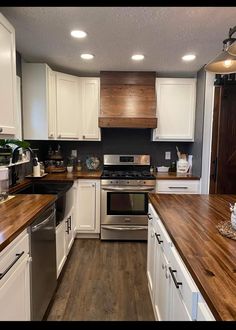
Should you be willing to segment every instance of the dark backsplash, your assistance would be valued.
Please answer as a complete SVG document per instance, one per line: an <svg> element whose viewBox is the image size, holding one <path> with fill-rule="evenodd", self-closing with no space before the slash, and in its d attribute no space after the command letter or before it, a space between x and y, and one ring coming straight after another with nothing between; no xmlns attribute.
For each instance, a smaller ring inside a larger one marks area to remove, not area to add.
<svg viewBox="0 0 236 330"><path fill-rule="evenodd" d="M190 153L192 142L151 142L151 129L102 128L101 133L102 138L100 142L82 141L79 142L75 141L29 141L31 144L31 148L35 148L39 149L38 153L38 157L40 161L46 160L49 146L53 149L57 149L58 143L61 147L63 156L65 160L70 156L72 150L77 150L78 157L84 162L88 156L98 156L102 162L103 160L103 154L150 154L151 158L151 164L154 166L169 166L172 161L177 161L176 146L178 146L179 150L186 153ZM171 151L171 160L165 160L165 151ZM193 163L193 171L194 169L194 161Z"/></svg>

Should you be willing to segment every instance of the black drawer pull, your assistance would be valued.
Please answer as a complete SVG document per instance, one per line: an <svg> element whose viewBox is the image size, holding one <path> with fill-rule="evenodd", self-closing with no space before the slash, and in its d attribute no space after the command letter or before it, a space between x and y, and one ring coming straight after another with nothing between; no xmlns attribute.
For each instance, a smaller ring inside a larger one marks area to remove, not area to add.
<svg viewBox="0 0 236 330"><path fill-rule="evenodd" d="M184 186L180 187L182 186L177 187L171 186L167 187L170 189L188 189L188 187Z"/></svg>
<svg viewBox="0 0 236 330"><path fill-rule="evenodd" d="M70 231L71 229L71 215L68 219L68 225Z"/></svg>
<svg viewBox="0 0 236 330"><path fill-rule="evenodd" d="M16 256L15 260L1 273L0 274L0 280L4 277L13 266L20 258L24 253L24 251L20 252L22 253L17 253Z"/></svg>
<svg viewBox="0 0 236 330"><path fill-rule="evenodd" d="M177 272L178 271L171 269L173 268L169 267L169 270L175 285L177 289L178 289L181 284L182 286L182 282L179 282L177 281L175 275L173 274Z"/></svg>
<svg viewBox="0 0 236 330"><path fill-rule="evenodd" d="M148 220L152 220L154 218L152 218L150 213L147 214Z"/></svg>
<svg viewBox="0 0 236 330"><path fill-rule="evenodd" d="M164 241L160 240L159 239L160 234L155 233L156 238L158 242L158 244L164 243L162 242Z"/></svg>

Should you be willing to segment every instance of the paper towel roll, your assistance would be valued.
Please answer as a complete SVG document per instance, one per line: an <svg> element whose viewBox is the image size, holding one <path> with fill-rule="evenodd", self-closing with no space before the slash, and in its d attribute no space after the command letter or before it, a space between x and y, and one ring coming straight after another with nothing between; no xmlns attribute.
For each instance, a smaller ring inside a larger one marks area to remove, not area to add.
<svg viewBox="0 0 236 330"><path fill-rule="evenodd" d="M40 164L39 163L35 166L33 166L33 176L35 177L39 177L40 175Z"/></svg>

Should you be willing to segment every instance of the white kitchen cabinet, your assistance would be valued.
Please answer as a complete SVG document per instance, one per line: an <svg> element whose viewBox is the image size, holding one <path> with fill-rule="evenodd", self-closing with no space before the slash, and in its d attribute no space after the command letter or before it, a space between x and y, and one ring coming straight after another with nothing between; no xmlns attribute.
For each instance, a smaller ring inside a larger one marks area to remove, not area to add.
<svg viewBox="0 0 236 330"><path fill-rule="evenodd" d="M197 286L185 265L169 236L159 216L150 203L149 204L149 212L152 218L152 225L154 228L155 235L154 262L153 281L154 295L149 288L155 316L157 320L177 321L192 320L215 320L209 308L203 299ZM149 247L152 241L147 243ZM149 264L148 269L152 269ZM151 239L149 235L147 240ZM148 282L150 281L148 277Z"/></svg>
<svg viewBox="0 0 236 330"><path fill-rule="evenodd" d="M148 235L147 254L147 274L149 290L151 298L153 301L154 291L154 279L155 273L154 275L155 266L154 262L155 262L154 258L155 254L155 230L153 224L154 219L153 221L152 209L151 211L150 206L149 204L148 225Z"/></svg>
<svg viewBox="0 0 236 330"><path fill-rule="evenodd" d="M57 117L57 138L64 139L79 139L81 130L80 125L81 120L80 119L81 115L80 112L81 93L80 82L78 77L58 72L56 74L56 83Z"/></svg>
<svg viewBox="0 0 236 330"><path fill-rule="evenodd" d="M16 61L15 38L15 29L5 17L0 13L0 73L0 102L1 106L0 125L0 136L11 135L15 136L16 130L16 120L15 116L17 103L16 80Z"/></svg>
<svg viewBox="0 0 236 330"><path fill-rule="evenodd" d="M35 140L46 140L56 138L55 120L56 116L56 96L55 73L44 63L28 63L22 62L22 86L23 108L23 133L24 139Z"/></svg>
<svg viewBox="0 0 236 330"><path fill-rule="evenodd" d="M215 321L215 319L213 315L205 301L202 296L203 295L199 295L198 301L197 316L197 321Z"/></svg>
<svg viewBox="0 0 236 330"><path fill-rule="evenodd" d="M101 139L100 133L100 129L98 126L98 118L100 107L100 78L89 78L78 78L80 79L82 95L81 99L82 105L81 110L82 108L82 126L81 130L82 140L96 141Z"/></svg>
<svg viewBox="0 0 236 330"><path fill-rule="evenodd" d="M200 180L158 180L157 178L156 183L156 192L158 193L177 194L199 194L200 192Z"/></svg>
<svg viewBox="0 0 236 330"><path fill-rule="evenodd" d="M66 227L65 218L56 228L56 250L57 268L57 279L65 263L67 256L67 246L65 236Z"/></svg>
<svg viewBox="0 0 236 330"><path fill-rule="evenodd" d="M195 112L196 104L196 78L156 78L156 87L157 109L156 113L158 120L158 125L153 131L152 141L194 141Z"/></svg>
<svg viewBox="0 0 236 330"><path fill-rule="evenodd" d="M0 253L0 274L1 272L0 281L0 321L26 321L30 320L30 288L29 265L30 260L29 253L29 236L25 230Z"/></svg>
<svg viewBox="0 0 236 330"><path fill-rule="evenodd" d="M100 180L93 180L81 179L78 184L77 197L77 208L78 212L76 221L76 227L77 233L100 233Z"/></svg>

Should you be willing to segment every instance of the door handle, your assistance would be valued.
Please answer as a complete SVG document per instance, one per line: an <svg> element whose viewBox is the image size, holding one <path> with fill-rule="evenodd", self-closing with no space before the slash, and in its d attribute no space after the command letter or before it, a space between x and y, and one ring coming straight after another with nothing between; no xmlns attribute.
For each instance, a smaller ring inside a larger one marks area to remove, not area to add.
<svg viewBox="0 0 236 330"><path fill-rule="evenodd" d="M177 271L178 270L174 270L170 267L169 266L169 270L175 285L177 289L178 289L181 284L182 286L182 282L178 282L175 276L175 274Z"/></svg>
<svg viewBox="0 0 236 330"><path fill-rule="evenodd" d="M158 242L158 244L164 243L162 242L164 241L159 239L160 234L155 233L156 238Z"/></svg>

